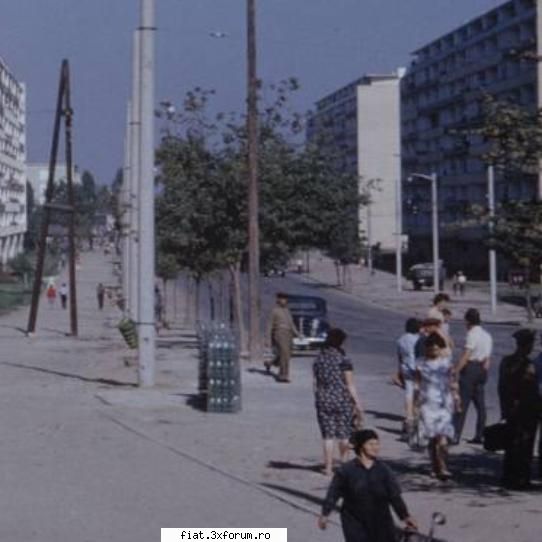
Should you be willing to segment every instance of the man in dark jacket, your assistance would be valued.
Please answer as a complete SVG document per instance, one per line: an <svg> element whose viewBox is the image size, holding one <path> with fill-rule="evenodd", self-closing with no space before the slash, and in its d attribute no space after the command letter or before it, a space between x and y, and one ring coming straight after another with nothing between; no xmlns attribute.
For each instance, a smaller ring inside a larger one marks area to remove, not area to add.
<svg viewBox="0 0 542 542"><path fill-rule="evenodd" d="M508 429L508 437L503 464L502 485L510 489L528 489L530 485L532 456L540 406L540 400L536 378L535 366L529 356L533 349L535 341L535 334L532 330L520 329L513 334L516 344L516 351L511 355L504 357L500 365L498 390L501 408L501 417L506 421Z"/></svg>

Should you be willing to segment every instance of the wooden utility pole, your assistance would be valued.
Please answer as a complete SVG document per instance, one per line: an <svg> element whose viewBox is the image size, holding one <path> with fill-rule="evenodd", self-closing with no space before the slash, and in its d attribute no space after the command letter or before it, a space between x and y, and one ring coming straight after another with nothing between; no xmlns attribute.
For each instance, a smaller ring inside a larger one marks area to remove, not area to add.
<svg viewBox="0 0 542 542"><path fill-rule="evenodd" d="M257 100L258 84L256 66L256 17L255 0L247 0L247 127L248 149L248 193L249 229L248 233L249 243L248 249L249 255L249 349L251 362L258 361L261 353L260 319L261 309L261 303L259 287L260 275L259 220L258 156L258 113Z"/></svg>
<svg viewBox="0 0 542 542"><path fill-rule="evenodd" d="M67 176L67 182L68 204L71 209L69 213L68 239L69 245L69 289L70 319L71 333L74 337L78 335L77 305L76 284L76 267L75 256L76 252L75 239L75 196L73 187L72 154L72 125L73 111L71 107L70 81L69 74L69 66L67 60L63 66L64 70L65 88L64 94L65 100L64 114L65 122L65 149Z"/></svg>
<svg viewBox="0 0 542 542"><path fill-rule="evenodd" d="M69 258L70 304L70 320L71 334L76 337L78 333L76 293L75 258L75 210L72 171L72 124L73 110L71 109L69 75L69 65L67 60L63 60L61 68L60 78L49 165L49 173L44 206L44 212L40 235L32 297L27 333L35 332L42 282L47 239L52 210L70 213L68 233L70 253ZM56 167L62 117L64 117L65 127L65 145L67 177L68 204L57 204L53 203L55 171Z"/></svg>

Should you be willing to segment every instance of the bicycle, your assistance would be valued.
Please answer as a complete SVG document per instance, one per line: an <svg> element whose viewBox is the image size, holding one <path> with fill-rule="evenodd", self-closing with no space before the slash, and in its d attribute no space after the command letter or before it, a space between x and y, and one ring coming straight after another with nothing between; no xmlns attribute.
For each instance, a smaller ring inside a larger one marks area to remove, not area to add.
<svg viewBox="0 0 542 542"><path fill-rule="evenodd" d="M440 526L446 524L446 517L443 513L439 512L434 512L432 515L429 531L427 535L425 535L417 531L407 530L409 529L403 530L402 535L401 542L438 542L434 537L437 525Z"/></svg>

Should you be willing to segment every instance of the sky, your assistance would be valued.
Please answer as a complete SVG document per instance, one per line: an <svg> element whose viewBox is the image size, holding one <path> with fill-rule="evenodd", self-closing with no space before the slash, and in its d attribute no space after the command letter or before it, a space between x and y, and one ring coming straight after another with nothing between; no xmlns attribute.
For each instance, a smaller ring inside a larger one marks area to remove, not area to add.
<svg viewBox="0 0 542 542"><path fill-rule="evenodd" d="M122 163L127 103L131 94L132 37L139 20L140 0L0 0L0 56L19 80L27 85L27 145L29 162L48 162L60 66L63 57L70 61L74 127L74 161L81 170L90 170L99 184L109 184ZM274 83L294 75L302 85L293 102L297 110L306 111L321 97L366 73L388 73L408 64L412 51L469 20L504 2L500 0L257 0L258 76L265 81ZM217 91L212 108L218 111L241 111L245 108L246 85L246 35L245 0L156 0L156 103L165 100L180 104L185 93L196 86ZM213 32L227 33L226 37L219 39L209 36Z"/></svg>

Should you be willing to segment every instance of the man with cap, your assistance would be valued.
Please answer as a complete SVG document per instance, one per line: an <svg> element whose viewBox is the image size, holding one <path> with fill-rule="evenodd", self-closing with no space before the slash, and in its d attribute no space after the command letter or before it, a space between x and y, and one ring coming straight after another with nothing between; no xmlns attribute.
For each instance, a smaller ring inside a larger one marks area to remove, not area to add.
<svg viewBox="0 0 542 542"><path fill-rule="evenodd" d="M491 335L481 327L481 320L479 311L473 308L469 308L464 315L467 331L464 351L455 368L455 372L459 377L459 389L461 401L461 411L456 413L454 422L455 430L455 444L459 443L471 400L477 412L476 428L474 437L467 442L474 444L481 444L486 420L485 389L491 358L493 343Z"/></svg>
<svg viewBox="0 0 542 542"><path fill-rule="evenodd" d="M498 389L501 408L501 416L507 423L507 440L503 463L502 484L505 488L521 490L530 488L531 466L534 444L540 409L540 400L537 383L535 366L530 358L535 342L535 332L528 329L520 329L513 334L516 344L516 351L511 355L504 357L500 364Z"/></svg>
<svg viewBox="0 0 542 542"><path fill-rule="evenodd" d="M288 307L288 295L280 292L276 294L276 304L272 311L268 322L266 343L273 346L276 352L276 356L272 364L279 366L279 372L277 380L285 383L289 382L289 369L292 347L292 341L294 336L299 336L299 333L293 321L292 316ZM271 363L266 360L265 365L268 372L270 371Z"/></svg>

